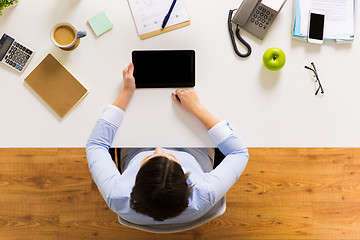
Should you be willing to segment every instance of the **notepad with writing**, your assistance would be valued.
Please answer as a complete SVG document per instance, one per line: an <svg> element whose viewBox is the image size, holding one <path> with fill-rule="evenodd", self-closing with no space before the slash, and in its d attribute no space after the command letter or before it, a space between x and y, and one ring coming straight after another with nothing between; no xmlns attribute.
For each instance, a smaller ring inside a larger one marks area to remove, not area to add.
<svg viewBox="0 0 360 240"><path fill-rule="evenodd" d="M167 23L165 28L162 30L162 23L171 6L173 0L128 0L128 1L132 14L138 33L141 39L145 39L153 36L173 30L182 27L186 26L190 24L190 20L183 0L177 0L173 10Z"/></svg>
<svg viewBox="0 0 360 240"><path fill-rule="evenodd" d="M85 97L88 92L86 88L51 54L48 54L36 68L28 75L24 81L58 114L62 118L81 100Z"/></svg>

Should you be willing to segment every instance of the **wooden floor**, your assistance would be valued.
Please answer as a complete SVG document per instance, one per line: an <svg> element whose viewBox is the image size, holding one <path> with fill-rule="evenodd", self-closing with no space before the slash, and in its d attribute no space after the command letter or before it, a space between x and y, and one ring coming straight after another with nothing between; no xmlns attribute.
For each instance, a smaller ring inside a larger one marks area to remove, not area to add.
<svg viewBox="0 0 360 240"><path fill-rule="evenodd" d="M204 239L208 240L219 239L360 239L360 149L268 149L250 149L250 157L248 165L240 179L227 194L227 210L224 215L196 229L178 234L164 235L151 234L123 227L117 221L117 217L105 204L92 180L88 168L84 149L0 149L0 239L32 239L41 240L64 239L68 240L87 239L128 239Z"/></svg>

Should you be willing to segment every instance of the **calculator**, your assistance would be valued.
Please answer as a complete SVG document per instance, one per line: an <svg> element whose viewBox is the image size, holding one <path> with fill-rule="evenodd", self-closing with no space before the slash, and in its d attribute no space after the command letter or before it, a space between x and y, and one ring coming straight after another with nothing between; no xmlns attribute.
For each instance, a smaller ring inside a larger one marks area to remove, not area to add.
<svg viewBox="0 0 360 240"><path fill-rule="evenodd" d="M29 48L23 44L6 34L3 34L3 35L0 41L0 61L9 67L18 72L22 73L28 65L34 54L34 51Z"/></svg>

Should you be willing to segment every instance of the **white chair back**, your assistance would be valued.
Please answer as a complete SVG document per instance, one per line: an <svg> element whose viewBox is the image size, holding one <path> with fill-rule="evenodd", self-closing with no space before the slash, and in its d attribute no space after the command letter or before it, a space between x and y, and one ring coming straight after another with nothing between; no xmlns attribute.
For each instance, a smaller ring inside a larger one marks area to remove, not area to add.
<svg viewBox="0 0 360 240"><path fill-rule="evenodd" d="M212 209L199 219L191 222L178 224L168 224L146 225L138 225L125 220L118 216L119 221L122 225L140 230L153 233L163 234L180 232L190 230L195 228L206 223L207 222L220 216L225 212L226 208L226 196L224 196L219 202L214 205Z"/></svg>

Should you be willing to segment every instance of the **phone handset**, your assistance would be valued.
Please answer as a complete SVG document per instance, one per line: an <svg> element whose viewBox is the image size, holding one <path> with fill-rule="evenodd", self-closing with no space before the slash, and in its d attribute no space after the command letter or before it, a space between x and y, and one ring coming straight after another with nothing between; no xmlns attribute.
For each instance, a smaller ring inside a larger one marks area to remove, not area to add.
<svg viewBox="0 0 360 240"><path fill-rule="evenodd" d="M251 53L251 47L240 35L240 30L239 26L242 27L245 25L257 4L258 4L259 0L243 0L243 1L240 6L235 15L232 19L232 15L235 10L231 10L229 11L228 22L228 26L231 39L235 53L239 56L243 58L248 57ZM236 24L236 36L239 40L247 49L247 53L244 54L240 53L237 47L235 40L234 34L232 28L232 23Z"/></svg>
<svg viewBox="0 0 360 240"><path fill-rule="evenodd" d="M243 27L249 18L252 13L254 8L255 8L259 1L255 0L244 0L240 6L233 19L232 18L232 22L242 27Z"/></svg>
<svg viewBox="0 0 360 240"><path fill-rule="evenodd" d="M228 28L230 35L234 51L238 56L243 58L248 57L251 53L252 50L250 45L240 36L240 29L238 24L237 23L236 30L236 35L239 40L247 49L247 53L244 54L240 53L237 47L235 40L234 33L232 27L232 17L233 13L236 9L234 10L229 10L228 21Z"/></svg>

